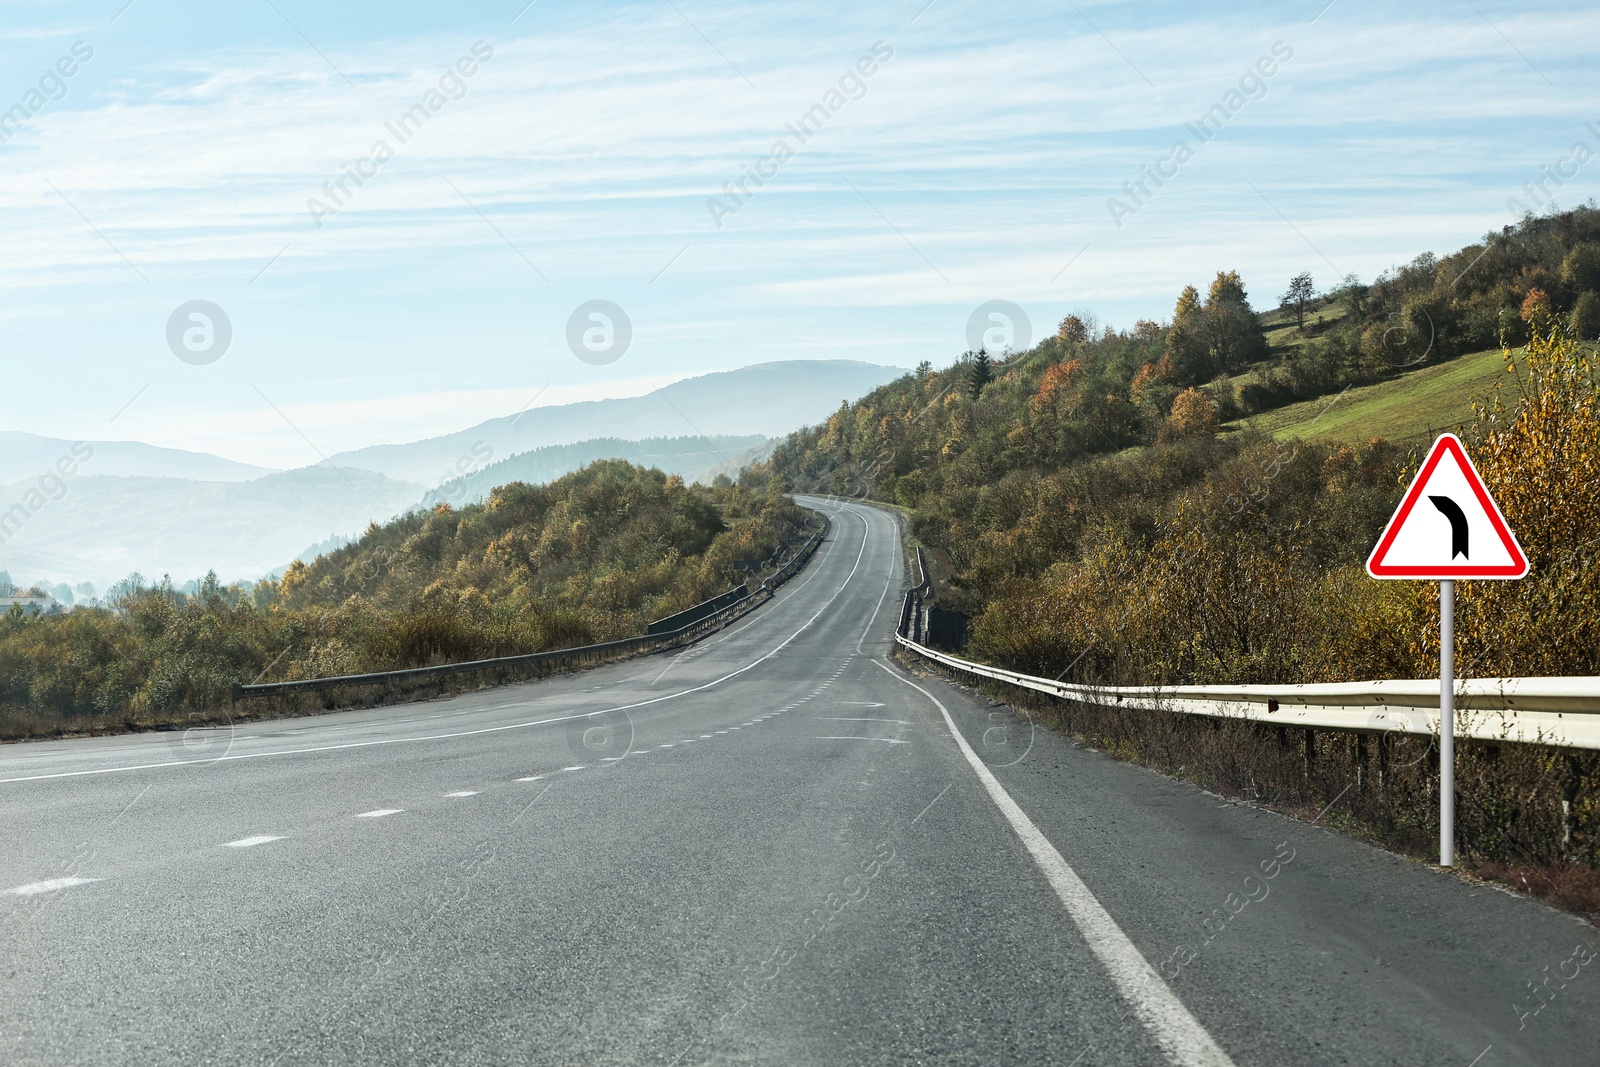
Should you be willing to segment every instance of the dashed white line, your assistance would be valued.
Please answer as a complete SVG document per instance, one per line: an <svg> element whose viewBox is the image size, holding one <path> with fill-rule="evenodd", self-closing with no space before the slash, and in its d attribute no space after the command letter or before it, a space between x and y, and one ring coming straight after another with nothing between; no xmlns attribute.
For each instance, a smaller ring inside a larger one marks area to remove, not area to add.
<svg viewBox="0 0 1600 1067"><path fill-rule="evenodd" d="M517 782L532 782L541 780L544 777L541 775L534 775L516 779Z"/></svg>
<svg viewBox="0 0 1600 1067"><path fill-rule="evenodd" d="M405 809L376 809L371 811L360 813L353 817L360 818L378 818L388 816L394 814L400 813Z"/></svg>
<svg viewBox="0 0 1600 1067"><path fill-rule="evenodd" d="M482 791L472 790L460 790L443 794L447 798L463 798L478 795Z"/></svg>
<svg viewBox="0 0 1600 1067"><path fill-rule="evenodd" d="M823 716L818 718L819 720L836 721L845 721L878 722L902 725L915 725L911 722L906 720L899 720L883 718L865 717L847 717Z"/></svg>
<svg viewBox="0 0 1600 1067"><path fill-rule="evenodd" d="M65 877L38 882L16 887L4 891L6 895L29 896L50 892L98 881L102 880L97 878Z"/></svg>
<svg viewBox="0 0 1600 1067"><path fill-rule="evenodd" d="M224 843L221 847L240 848L249 848L284 839L282 835L257 835Z"/></svg>
<svg viewBox="0 0 1600 1067"><path fill-rule="evenodd" d="M892 744L909 744L910 742L903 740L885 738L858 736L815 736L809 739L830 740L854 740L869 741Z"/></svg>
<svg viewBox="0 0 1600 1067"><path fill-rule="evenodd" d="M672 743L665 743L658 745L658 748L668 748L677 747Z"/></svg>
<svg viewBox="0 0 1600 1067"><path fill-rule="evenodd" d="M586 765L574 765L562 768L561 767L562 772L569 772L580 771L586 769Z"/></svg>

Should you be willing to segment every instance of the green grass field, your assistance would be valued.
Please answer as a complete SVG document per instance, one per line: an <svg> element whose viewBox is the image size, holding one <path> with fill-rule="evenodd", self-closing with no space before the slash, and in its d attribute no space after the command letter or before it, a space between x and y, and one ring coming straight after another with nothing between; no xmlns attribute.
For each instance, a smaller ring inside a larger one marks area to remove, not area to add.
<svg viewBox="0 0 1600 1067"><path fill-rule="evenodd" d="M1227 425L1231 431L1250 425L1277 438L1294 437L1310 440L1364 441L1377 435L1395 442L1425 441L1442 432L1453 431L1472 419L1471 400L1491 397L1498 381L1515 390L1514 380L1507 374L1503 353L1497 349L1463 356L1436 366L1425 367L1373 385L1352 388L1342 394L1297 403Z"/></svg>

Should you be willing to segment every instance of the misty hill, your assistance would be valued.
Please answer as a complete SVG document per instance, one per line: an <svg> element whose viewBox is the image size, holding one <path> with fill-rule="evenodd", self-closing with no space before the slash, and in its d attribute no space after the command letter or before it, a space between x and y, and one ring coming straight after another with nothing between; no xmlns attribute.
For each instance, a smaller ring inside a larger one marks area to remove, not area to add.
<svg viewBox="0 0 1600 1067"><path fill-rule="evenodd" d="M169 572L180 583L213 569L225 579L255 579L297 557L307 547L342 532L359 532L375 519L381 521L415 506L424 488L370 472L319 466L272 474L243 482L93 475L87 463L57 500L27 494L38 486L36 477L0 488L0 501L31 501L40 506L12 519L0 540L0 566L21 578L49 577L53 581L92 581L102 587L136 570L153 579Z"/></svg>
<svg viewBox="0 0 1600 1067"><path fill-rule="evenodd" d="M845 360L799 360L768 363L681 380L644 396L528 409L523 414L494 419L456 433L407 444L374 446L334 455L332 462L434 487L476 466L540 448L608 437L632 440L690 435L779 436L826 419L842 402L855 399L906 373L901 369Z"/></svg>
<svg viewBox="0 0 1600 1067"><path fill-rule="evenodd" d="M602 459L620 459L641 467L659 469L668 474L677 474L687 482L709 483L719 472L735 476L742 467L763 458L770 440L760 435L656 438L641 441L602 438L565 445L546 446L492 463L477 471L446 482L426 495L424 502L428 507L444 501L456 506L484 501L495 487L517 481L535 485L547 484Z"/></svg>
<svg viewBox="0 0 1600 1067"><path fill-rule="evenodd" d="M229 460L210 454L155 446L133 441L85 441L92 453L88 459L72 452L75 442L51 438L18 431L0 431L0 486L41 476L66 455L79 461L80 474L192 479L221 482L244 481L275 473L272 469Z"/></svg>

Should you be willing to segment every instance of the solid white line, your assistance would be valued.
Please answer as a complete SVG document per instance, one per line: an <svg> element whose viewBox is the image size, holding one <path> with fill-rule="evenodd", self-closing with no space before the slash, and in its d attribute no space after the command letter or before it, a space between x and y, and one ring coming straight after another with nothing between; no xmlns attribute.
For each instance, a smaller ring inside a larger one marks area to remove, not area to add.
<svg viewBox="0 0 1600 1067"><path fill-rule="evenodd" d="M394 814L400 813L405 809L377 809L359 814L353 817L363 818L379 818Z"/></svg>
<svg viewBox="0 0 1600 1067"><path fill-rule="evenodd" d="M868 539L864 532L862 546L849 573L836 591L803 625L764 655L740 668L699 686L637 702L588 712L463 731L345 743L297 749L226 755L207 759L180 760L34 775L0 779L0 784L5 784L194 765L208 765L250 759L313 753L478 736L542 725L586 719L595 715L644 707L704 691L752 670L778 654L815 623L850 585L863 559Z"/></svg>
<svg viewBox="0 0 1600 1067"><path fill-rule="evenodd" d="M925 695L941 712L952 737L990 797L1003 814L1057 894L1068 913L1126 1001L1171 1062L1188 1067L1233 1067L1232 1061L1153 968L1050 841L1014 801L961 734L948 710L931 692L874 659L889 675Z"/></svg>
<svg viewBox="0 0 1600 1067"><path fill-rule="evenodd" d="M472 790L462 790L443 794L447 798L462 798L479 795L480 791Z"/></svg>
<svg viewBox="0 0 1600 1067"><path fill-rule="evenodd" d="M9 889L4 891L5 895L31 896L99 881L102 880L97 878L65 877L38 882Z"/></svg>
<svg viewBox="0 0 1600 1067"><path fill-rule="evenodd" d="M247 848L285 839L280 835L258 835L224 843L221 847L240 848Z"/></svg>

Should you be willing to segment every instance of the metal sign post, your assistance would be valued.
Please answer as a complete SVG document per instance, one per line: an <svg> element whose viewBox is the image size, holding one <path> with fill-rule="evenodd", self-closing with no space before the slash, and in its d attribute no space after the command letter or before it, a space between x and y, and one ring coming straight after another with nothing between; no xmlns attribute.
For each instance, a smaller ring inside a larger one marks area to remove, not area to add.
<svg viewBox="0 0 1600 1067"><path fill-rule="evenodd" d="M1440 715L1439 738L1440 762L1440 866L1447 867L1453 866L1455 849L1454 815L1454 579L1445 579L1440 581Z"/></svg>
<svg viewBox="0 0 1600 1067"><path fill-rule="evenodd" d="M1455 861L1454 804L1454 580L1458 578L1489 579L1519 579L1527 575L1529 563L1458 438L1449 433L1438 437L1368 560L1367 569L1372 578L1437 580L1440 584L1440 711L1439 734L1440 778L1440 866L1451 867Z"/></svg>

